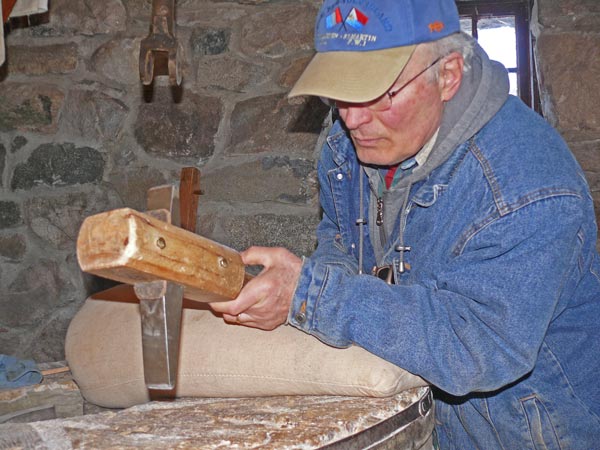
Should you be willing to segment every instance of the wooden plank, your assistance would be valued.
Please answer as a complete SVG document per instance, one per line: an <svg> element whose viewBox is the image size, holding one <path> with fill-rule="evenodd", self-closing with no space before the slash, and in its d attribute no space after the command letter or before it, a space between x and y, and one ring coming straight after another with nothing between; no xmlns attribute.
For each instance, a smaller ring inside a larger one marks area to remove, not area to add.
<svg viewBox="0 0 600 450"><path fill-rule="evenodd" d="M180 227L192 232L196 232L197 213L200 191L200 171L194 167L184 167L181 172L179 193L180 207Z"/></svg>
<svg viewBox="0 0 600 450"><path fill-rule="evenodd" d="M218 243L129 208L123 208L88 217L83 223L77 240L77 255L80 266L83 271L128 284L161 280L171 280L184 286L184 296L189 299L203 302L222 301L235 298L249 277L245 274L245 267L238 252Z"/></svg>

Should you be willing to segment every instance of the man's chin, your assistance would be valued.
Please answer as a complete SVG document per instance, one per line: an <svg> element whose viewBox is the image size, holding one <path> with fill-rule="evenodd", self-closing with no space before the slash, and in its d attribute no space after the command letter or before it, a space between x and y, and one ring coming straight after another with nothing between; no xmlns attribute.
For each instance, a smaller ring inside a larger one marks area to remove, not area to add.
<svg viewBox="0 0 600 450"><path fill-rule="evenodd" d="M359 147L355 147L356 149L357 156L360 162L365 165L384 166L392 166L398 163L388 157L386 158L385 152L378 151L375 149L363 149Z"/></svg>

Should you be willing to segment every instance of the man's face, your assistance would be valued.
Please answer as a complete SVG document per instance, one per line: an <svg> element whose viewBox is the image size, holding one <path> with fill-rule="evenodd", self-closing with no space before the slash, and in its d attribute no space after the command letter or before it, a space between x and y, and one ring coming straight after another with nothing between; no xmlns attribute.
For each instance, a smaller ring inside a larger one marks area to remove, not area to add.
<svg viewBox="0 0 600 450"><path fill-rule="evenodd" d="M403 89L391 98L391 106L386 111L378 111L382 101L389 106L389 97L366 103L353 103L337 102L340 116L349 131L359 159L362 163L386 166L397 164L415 155L433 135L440 125L443 109L443 83L433 81L430 71L439 70L443 60L423 72L434 60L427 51L418 48L389 92L393 94L399 88Z"/></svg>

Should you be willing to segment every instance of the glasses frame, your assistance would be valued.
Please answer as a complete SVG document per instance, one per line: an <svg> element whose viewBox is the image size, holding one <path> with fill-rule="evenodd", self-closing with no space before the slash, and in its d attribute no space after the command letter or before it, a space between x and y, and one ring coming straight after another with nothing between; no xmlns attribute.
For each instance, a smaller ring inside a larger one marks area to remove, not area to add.
<svg viewBox="0 0 600 450"><path fill-rule="evenodd" d="M392 87L381 96L369 102L361 103L353 103L327 99L327 103L331 104L336 109L345 109L351 107L365 107L370 110L379 112L383 112L391 109L393 102L393 98L401 92L413 82L430 69L443 59L445 56L440 56L407 81L401 86L397 88ZM381 102L381 100L387 98L389 98L389 104L382 108L375 108L373 107ZM339 106L340 103L349 106Z"/></svg>

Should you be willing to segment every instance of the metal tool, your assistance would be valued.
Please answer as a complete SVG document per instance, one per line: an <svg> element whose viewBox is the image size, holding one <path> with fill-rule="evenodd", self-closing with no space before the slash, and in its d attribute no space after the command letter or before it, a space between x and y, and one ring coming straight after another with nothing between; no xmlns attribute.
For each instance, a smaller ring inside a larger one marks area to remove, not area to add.
<svg viewBox="0 0 600 450"><path fill-rule="evenodd" d="M182 80L181 71L181 62L182 48L175 37L174 32L175 0L152 0L152 17L149 35L141 41L140 50L139 68L141 81L145 85L150 85L155 76L168 75L171 86L179 86Z"/></svg>
<svg viewBox="0 0 600 450"><path fill-rule="evenodd" d="M149 389L169 390L175 388L178 360L184 286L173 281L161 280L135 283L134 291L140 302L143 359L145 382ZM169 223L182 222L182 228L194 232L196 222L200 177L198 169L190 167L182 170L180 181L179 199L177 199L175 188L170 185L153 188L148 191L147 207L149 215ZM184 219L180 220L180 211L184 211Z"/></svg>

